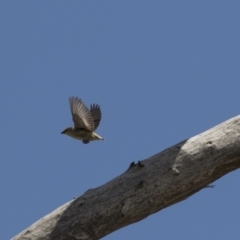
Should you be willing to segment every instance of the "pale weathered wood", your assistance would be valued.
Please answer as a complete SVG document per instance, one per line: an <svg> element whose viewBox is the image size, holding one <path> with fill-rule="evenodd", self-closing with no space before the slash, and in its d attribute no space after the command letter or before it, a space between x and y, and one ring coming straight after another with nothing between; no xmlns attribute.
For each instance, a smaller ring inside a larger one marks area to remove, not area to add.
<svg viewBox="0 0 240 240"><path fill-rule="evenodd" d="M52 239L71 240L80 239L82 240L99 239L116 230L132 223L139 221L147 216L180 201L185 199L231 171L235 170L240 167L240 116L237 116L205 132L186 140L155 155L143 161L139 164L132 164L128 170L119 176L102 186L94 189L90 189L80 197L65 204L41 219L13 238L15 240L23 239L46 240Z"/></svg>

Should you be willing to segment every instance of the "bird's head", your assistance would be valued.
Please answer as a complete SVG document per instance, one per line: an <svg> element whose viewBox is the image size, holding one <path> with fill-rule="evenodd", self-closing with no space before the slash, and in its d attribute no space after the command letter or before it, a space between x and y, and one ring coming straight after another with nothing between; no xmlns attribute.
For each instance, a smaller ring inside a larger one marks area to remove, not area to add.
<svg viewBox="0 0 240 240"><path fill-rule="evenodd" d="M63 132L62 130L61 134L65 134L71 136L73 131L73 128L71 127L66 128Z"/></svg>

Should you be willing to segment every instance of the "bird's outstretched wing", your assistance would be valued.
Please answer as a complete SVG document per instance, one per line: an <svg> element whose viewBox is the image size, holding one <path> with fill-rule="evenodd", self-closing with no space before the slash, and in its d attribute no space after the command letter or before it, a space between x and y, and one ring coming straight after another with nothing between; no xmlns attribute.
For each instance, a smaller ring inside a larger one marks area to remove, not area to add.
<svg viewBox="0 0 240 240"><path fill-rule="evenodd" d="M91 105L90 106L90 111L93 119L94 125L94 130L97 129L98 125L99 126L101 119L101 113L100 106L97 104L93 104Z"/></svg>
<svg viewBox="0 0 240 240"><path fill-rule="evenodd" d="M70 97L69 99L70 103L70 107L75 128L81 128L85 129L89 131L94 131L94 123L92 115L88 109L80 99L76 97Z"/></svg>

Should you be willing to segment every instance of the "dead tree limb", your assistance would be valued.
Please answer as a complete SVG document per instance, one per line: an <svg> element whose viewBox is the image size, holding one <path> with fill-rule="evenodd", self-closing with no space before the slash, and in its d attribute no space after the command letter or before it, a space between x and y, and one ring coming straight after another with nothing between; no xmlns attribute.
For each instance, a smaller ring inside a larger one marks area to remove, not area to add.
<svg viewBox="0 0 240 240"><path fill-rule="evenodd" d="M97 188L89 190L81 196L65 204L41 219L13 238L15 240L23 239L46 240L54 239L69 240L94 240L99 239L129 224L139 221L156 212L180 201L185 199L208 185L217 179L234 170L240 168L240 116L237 116L205 132L177 144L145 160L130 164L128 170L119 176L107 183Z"/></svg>

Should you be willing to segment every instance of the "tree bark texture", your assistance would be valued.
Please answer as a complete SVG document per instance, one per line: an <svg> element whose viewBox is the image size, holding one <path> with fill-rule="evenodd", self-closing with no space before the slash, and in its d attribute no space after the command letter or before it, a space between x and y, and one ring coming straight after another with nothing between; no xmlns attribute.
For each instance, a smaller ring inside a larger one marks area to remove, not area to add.
<svg viewBox="0 0 240 240"><path fill-rule="evenodd" d="M139 221L156 212L180 201L185 199L226 174L240 167L240 115L210 129L196 136L181 142L145 160L135 163L130 164L129 168L122 174L109 182L99 187L87 191L81 196L65 204L41 219L13 238L15 240L23 239L46 240L60 239L63 240L94 240L99 239L123 227L135 222Z"/></svg>

